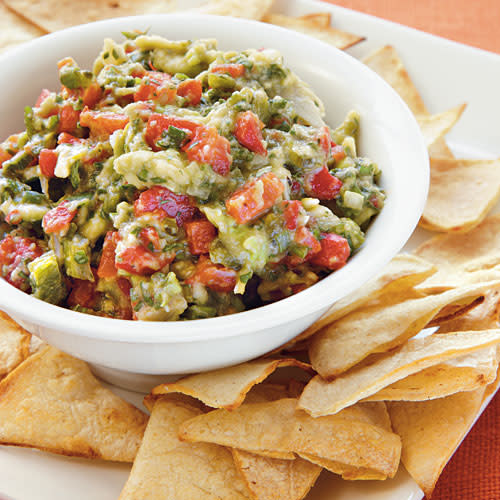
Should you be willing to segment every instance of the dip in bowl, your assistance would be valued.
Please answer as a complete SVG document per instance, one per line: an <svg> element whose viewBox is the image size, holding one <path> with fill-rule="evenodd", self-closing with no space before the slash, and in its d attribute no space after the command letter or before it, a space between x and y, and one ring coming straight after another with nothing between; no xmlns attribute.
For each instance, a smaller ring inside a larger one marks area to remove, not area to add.
<svg viewBox="0 0 500 500"><path fill-rule="evenodd" d="M423 209L428 185L427 152L416 121L399 97L387 84L356 60L316 40L269 25L234 19L207 16L167 15L117 19L73 28L39 39L2 57L9 74L1 83L4 115L13 118L0 126L1 138L22 130L22 109L36 101L41 88L58 89L56 62L71 56L59 65L64 92L40 98L34 114L44 107L46 125L26 118L32 136L54 126L54 142L41 144L33 158L43 200L38 243L25 270L5 276L13 285L0 280L0 306L32 332L73 355L103 367L142 374L181 374L224 366L255 357L282 344L311 324L335 301L361 286L394 256L411 234ZM4 214L10 246L24 245L37 239L20 231L23 212L34 218L22 201L31 188L9 198ZM123 39L119 32L146 28L173 41L143 35L121 46L103 42L104 38ZM24 183L19 173L19 152L3 163L5 177ZM74 98L79 123L67 125L60 111ZM97 106L81 89L93 88L101 101ZM90 67L98 53L93 75L79 69ZM319 97L318 101L300 79L308 83ZM53 195L45 182L62 192ZM255 39L266 49L255 51ZM215 53L214 37L223 53ZM324 127L320 100L325 106ZM97 299L88 300L88 288Z"/></svg>

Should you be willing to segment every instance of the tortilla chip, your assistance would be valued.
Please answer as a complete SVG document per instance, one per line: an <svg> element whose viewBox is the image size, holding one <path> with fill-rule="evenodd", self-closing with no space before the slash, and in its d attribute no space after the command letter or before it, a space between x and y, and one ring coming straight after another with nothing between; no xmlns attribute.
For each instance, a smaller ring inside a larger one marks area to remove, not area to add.
<svg viewBox="0 0 500 500"><path fill-rule="evenodd" d="M389 385L363 401L423 401L445 397L455 393L474 390L491 383L495 380L498 366L496 345L482 350L432 366Z"/></svg>
<svg viewBox="0 0 500 500"><path fill-rule="evenodd" d="M428 116L429 113L418 91L405 68L403 63L393 46L387 45L377 50L368 56L362 61L385 80L389 83L405 102L415 116ZM432 156L454 158L452 154L443 138L438 138L429 148L429 152Z"/></svg>
<svg viewBox="0 0 500 500"><path fill-rule="evenodd" d="M293 500L300 500L304 498L312 487L321 472L322 467L300 458L292 460L282 460L264 457L241 450L233 450L233 456L236 466L244 479L252 498L259 500L278 500L282 499Z"/></svg>
<svg viewBox="0 0 500 500"><path fill-rule="evenodd" d="M320 40L343 50L348 48L366 39L365 38L327 26L326 27L311 19L297 18L287 16L279 14L267 14L262 20L265 22L300 32Z"/></svg>
<svg viewBox="0 0 500 500"><path fill-rule="evenodd" d="M470 285L450 290L440 294L405 300L390 305L391 297L382 298L377 304L355 311L322 329L310 342L309 355L314 369L325 379L330 379L342 373L373 353L384 352L400 345L423 329L446 306L457 303L465 308L489 289L499 286L499 281Z"/></svg>
<svg viewBox="0 0 500 500"><path fill-rule="evenodd" d="M114 0L110 1L94 0L86 0L78 5L73 0L46 0L42 1L24 0L4 0L5 5L43 30L50 32L59 30L73 26L105 19L146 14L156 14L172 12L175 8L176 2L172 0L150 0L146 2L138 2L134 0Z"/></svg>
<svg viewBox="0 0 500 500"><path fill-rule="evenodd" d="M186 422L180 427L179 434L181 440L211 442L245 450L260 454L261 449L312 455L354 466L369 468L392 477L398 469L400 441L394 434L368 422L346 417L351 411L339 415L319 418L313 418L301 411L296 411L297 399L282 399L277 401L253 404L245 404L233 411L215 410Z"/></svg>
<svg viewBox="0 0 500 500"><path fill-rule="evenodd" d="M378 49L361 61L387 81L406 103L414 115L428 115L429 113L425 105L421 96L412 81L410 77L394 47L387 45Z"/></svg>
<svg viewBox="0 0 500 500"><path fill-rule="evenodd" d="M311 366L292 358L287 359L261 359L225 368L188 376L172 383L163 384L152 389L152 395L156 395L179 392L197 398L210 407L232 409L236 408L242 404L248 391L255 385L261 382L279 367L286 367L295 366L309 371Z"/></svg>
<svg viewBox="0 0 500 500"><path fill-rule="evenodd" d="M388 404L389 411L394 429L401 437L403 446L401 459L406 469L424 492L427 498L429 498L444 467L473 423L481 407L484 391L484 387L475 391L455 394L445 398L422 402L396 402Z"/></svg>
<svg viewBox="0 0 500 500"><path fill-rule="evenodd" d="M147 415L102 386L89 370L87 364L49 346L30 357L0 382L0 443L35 448L65 455L128 462L132 462L139 447L147 421Z"/></svg>
<svg viewBox="0 0 500 500"><path fill-rule="evenodd" d="M427 368L465 355L500 343L500 329L493 329L480 332L462 332L432 335L425 338L418 338L410 340L405 344L389 353L376 356L361 366L355 367L337 378L331 382L327 382L319 376L314 377L305 388L299 401L298 407L306 411L314 417L334 414L345 408L378 392L382 389L400 380Z"/></svg>
<svg viewBox="0 0 500 500"><path fill-rule="evenodd" d="M397 254L377 277L346 297L334 303L332 307L318 320L311 326L288 343L279 349L286 349L299 342L308 338L325 326L355 310L385 293L398 295L404 290L409 289L425 280L437 270L434 266L424 260L409 254Z"/></svg>
<svg viewBox="0 0 500 500"><path fill-rule="evenodd" d="M438 333L446 333L458 331L474 331L499 328L500 306L500 290L494 290L486 291L483 303L461 317L447 321L441 324Z"/></svg>
<svg viewBox="0 0 500 500"><path fill-rule="evenodd" d="M15 46L28 41L45 34L46 32L41 30L18 15L6 8L6 6L0 1L0 53Z"/></svg>
<svg viewBox="0 0 500 500"><path fill-rule="evenodd" d="M312 13L300 16L299 15L299 19L309 20L322 27L329 27L331 24L331 14L326 12L320 12L318 13Z"/></svg>
<svg viewBox="0 0 500 500"><path fill-rule="evenodd" d="M418 122L427 147L429 147L451 130L451 129L459 119L466 108L466 104L465 103L444 112L428 116L417 116L417 120Z"/></svg>
<svg viewBox="0 0 500 500"><path fill-rule="evenodd" d="M121 500L173 499L198 500L212 500L216 498L226 500L241 500L251 498L235 467L230 451L223 447L212 444L202 443L193 444L181 442L178 438L178 428L184 422L200 414L202 411L175 396L161 396L155 400L150 419L130 475L119 498Z"/></svg>
<svg viewBox="0 0 500 500"><path fill-rule="evenodd" d="M451 288L460 284L487 280L494 278L495 274L500 275L500 213L486 218L477 226L466 233L454 233L438 235L424 242L414 253L420 257L436 265L439 271L416 288L426 291L436 291Z"/></svg>
<svg viewBox="0 0 500 500"><path fill-rule="evenodd" d="M467 231L481 222L500 197L500 160L440 159L431 159L431 177L429 194L422 218L422 222L428 229L444 232ZM468 194L464 197L464 186L465 186Z"/></svg>
<svg viewBox="0 0 500 500"><path fill-rule="evenodd" d="M254 0L247 2L241 2L241 0L209 0L207 4L193 10L206 14L237 17L258 20L262 19L262 18L272 6L274 0Z"/></svg>
<svg viewBox="0 0 500 500"><path fill-rule="evenodd" d="M6 375L19 365L25 359L30 355L30 345L31 335L4 312L0 311L0 378Z"/></svg>

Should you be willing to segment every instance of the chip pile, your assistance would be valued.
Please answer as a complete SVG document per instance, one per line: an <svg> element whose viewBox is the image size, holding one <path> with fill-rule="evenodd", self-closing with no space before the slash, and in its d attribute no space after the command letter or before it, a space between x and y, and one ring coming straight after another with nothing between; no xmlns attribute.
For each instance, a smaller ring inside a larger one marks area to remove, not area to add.
<svg viewBox="0 0 500 500"><path fill-rule="evenodd" d="M227 368L193 375L157 387L144 399L151 417L119 398L96 380L86 364L40 342L4 314L0 313L0 439L3 444L32 447L66 455L135 463L119 499L212 499L299 500L306 497L323 468L348 480L384 480L394 477L401 462L429 498L439 475L475 419L485 399L497 389L500 336L500 216L487 214L500 198L500 159L455 159L443 138L464 112L465 103L434 115L430 114L395 49L385 45L363 61L385 79L401 96L417 119L429 149L431 169L430 194L420 223L423 228L441 233L424 242L413 255L399 254L373 281L333 305L325 315L295 339L265 357ZM86 2L87 10L76 15L71 1L58 1L56 10L46 2L7 0L0 4L0 50L51 31L108 17L174 10L173 1L149 2L145 12L144 4L125 0L110 3ZM313 13L294 18L271 12L272 1L209 0L197 11L258 19L305 33L344 49L364 38L332 28L330 13Z"/></svg>

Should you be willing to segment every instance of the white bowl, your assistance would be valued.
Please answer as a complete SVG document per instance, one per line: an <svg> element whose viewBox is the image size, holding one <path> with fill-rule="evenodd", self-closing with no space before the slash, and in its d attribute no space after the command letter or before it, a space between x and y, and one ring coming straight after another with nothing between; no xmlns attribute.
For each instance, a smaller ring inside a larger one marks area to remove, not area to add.
<svg viewBox="0 0 500 500"><path fill-rule="evenodd" d="M359 287L378 272L403 246L414 230L423 209L428 189L429 173L427 150L415 119L398 95L378 76L349 55L310 37L267 24L238 19L210 16L178 14L174 15L153 15L116 19L75 27L40 38L7 53L1 57L0 99L3 119L0 124L0 139L23 128L23 107L32 104L42 88L58 89L56 62L69 54L82 66L89 68L100 50L105 36L121 40L121 31L150 28L150 32L174 39L218 38L221 49L243 49L263 46L277 49L283 54L286 64L312 86L326 106L328 124L339 124L349 110L355 109L361 113L360 152L378 163L382 170L382 184L387 194L386 206L369 229L364 247L343 268L303 292L276 303L230 316L184 322L136 322L90 316L45 303L22 292L0 279L0 306L30 331L70 354L108 369L144 374L179 374L212 369L248 360L269 351L292 338L315 321L331 304Z"/></svg>

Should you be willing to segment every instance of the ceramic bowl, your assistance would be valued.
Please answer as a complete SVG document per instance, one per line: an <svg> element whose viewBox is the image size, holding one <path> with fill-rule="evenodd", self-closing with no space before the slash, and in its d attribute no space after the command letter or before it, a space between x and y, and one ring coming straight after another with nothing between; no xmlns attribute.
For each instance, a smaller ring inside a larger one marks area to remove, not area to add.
<svg viewBox="0 0 500 500"><path fill-rule="evenodd" d="M158 375L190 373L230 365L256 357L291 339L315 321L334 302L358 288L377 273L401 249L412 233L424 208L429 182L429 171L427 150L415 119L398 95L377 75L351 56L315 39L272 25L239 19L189 14L153 15L114 19L75 27L37 39L1 56L0 103L2 114L0 138L23 129L23 107L34 102L42 88L58 89L56 62L69 54L83 67L89 68L102 47L104 37L122 39L121 31L150 28L150 32L174 39L217 38L221 49L274 48L282 53L288 66L313 87L325 104L327 123L333 126L341 122L348 111L355 108L361 116L360 152L377 162L383 171L381 183L387 194L386 206L368 230L366 241L360 251L350 259L347 265L303 292L270 305L229 316L182 322L139 322L110 319L82 314L46 303L22 292L0 279L0 306L30 331L65 351L98 366L106 377L121 370L126 385L131 386L136 374Z"/></svg>

